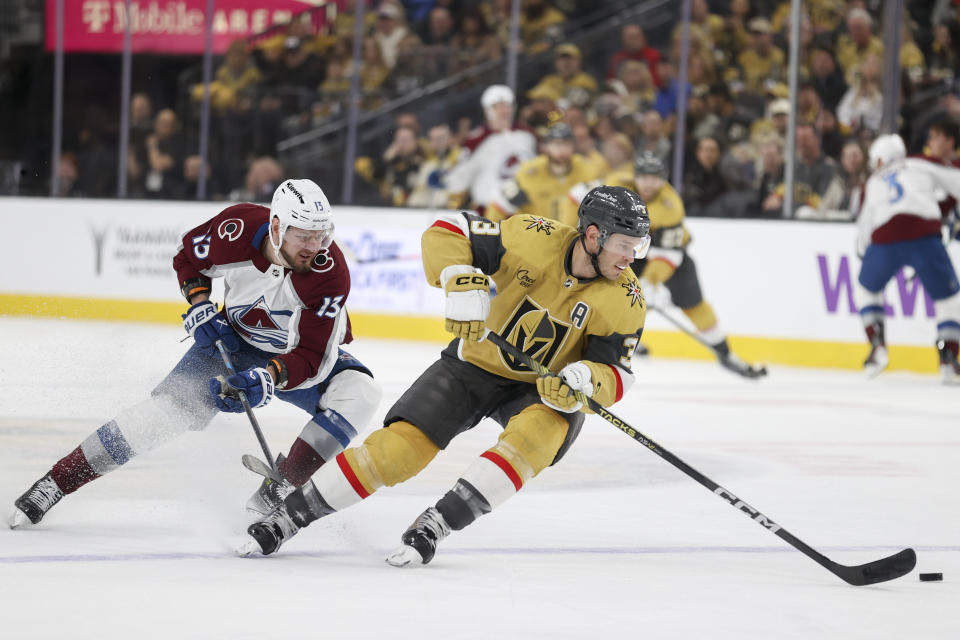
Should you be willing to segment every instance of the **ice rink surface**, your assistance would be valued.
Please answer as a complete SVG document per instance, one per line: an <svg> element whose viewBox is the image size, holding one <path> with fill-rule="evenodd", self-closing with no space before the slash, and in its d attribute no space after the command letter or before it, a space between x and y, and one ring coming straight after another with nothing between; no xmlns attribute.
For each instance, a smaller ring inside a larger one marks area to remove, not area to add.
<svg viewBox="0 0 960 640"><path fill-rule="evenodd" d="M68 496L34 529L0 532L0 636L7 638L747 638L960 638L960 388L943 388L934 377L891 372L869 382L856 373L771 367L770 377L757 383L740 379L712 363L653 359L636 361L637 384L614 412L836 562L857 565L909 546L918 552L917 570L899 580L863 588L847 585L601 419L590 416L577 443L560 464L547 470L498 510L445 540L432 564L414 569L393 569L382 560L408 524L447 490L473 459L494 442L499 428L489 421L457 439L422 475L305 529L274 557L241 560L232 553L250 519L242 506L260 481L238 463L242 453L262 454L244 415L219 415L205 432L190 433ZM179 327L0 318L0 496L5 517L15 498L90 432L149 392L184 351ZM374 370L386 393L379 417L439 351L439 345L363 340L348 349ZM257 413L274 452L285 451L308 417L277 401ZM920 583L920 572L943 571L944 583Z"/></svg>

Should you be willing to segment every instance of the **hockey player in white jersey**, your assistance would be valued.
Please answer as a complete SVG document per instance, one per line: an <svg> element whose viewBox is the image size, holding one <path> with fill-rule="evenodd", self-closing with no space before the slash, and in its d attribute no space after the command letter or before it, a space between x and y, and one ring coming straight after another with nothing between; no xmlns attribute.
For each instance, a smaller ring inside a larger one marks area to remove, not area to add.
<svg viewBox="0 0 960 640"><path fill-rule="evenodd" d="M172 265L189 308L182 317L193 344L149 397L125 409L88 436L16 500L9 522L12 528L38 523L54 505L86 484L122 467L130 460L187 431L204 429L219 411L244 412L238 391L243 391L252 407L264 406L274 397L305 410L311 417L277 468L283 482L264 481L248 503L249 510L268 514L294 489L307 481L320 466L343 450L371 418L382 394L369 369L340 346L353 340L346 308L351 279L342 253L333 239L334 227L331 208L321 188L310 180L285 180L276 190L270 208L248 203L233 205L183 235ZM225 302L220 311L209 298L213 278L224 278ZM224 379L226 370L218 352L218 342L232 352L232 361L239 373Z"/></svg>
<svg viewBox="0 0 960 640"><path fill-rule="evenodd" d="M856 290L857 302L871 348L863 367L871 378L877 375L889 364L884 332L883 290L888 281L905 265L911 266L935 302L937 325L937 347L942 378L945 383L960 383L960 365L958 361L958 344L960 340L960 287L955 270L941 240L941 212L935 195L940 189L960 200L960 169L934 163L922 158L907 157L903 140L896 133L878 137L869 150L869 161L873 172L865 185L858 225L858 252L863 257Z"/></svg>
<svg viewBox="0 0 960 640"><path fill-rule="evenodd" d="M486 126L471 131L464 145L461 162L448 173L445 179L445 185L448 191L455 194L469 191L469 205L481 214L494 195L499 192L503 182L513 177L520 165L536 156L537 140L533 133L514 124L515 100L513 91L505 85L492 85L483 92L481 100L486 120Z"/></svg>

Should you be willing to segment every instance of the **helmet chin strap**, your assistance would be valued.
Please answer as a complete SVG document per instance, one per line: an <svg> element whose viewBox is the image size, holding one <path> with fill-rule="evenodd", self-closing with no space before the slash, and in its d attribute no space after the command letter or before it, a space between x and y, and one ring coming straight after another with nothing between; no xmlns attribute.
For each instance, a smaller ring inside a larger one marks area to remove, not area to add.
<svg viewBox="0 0 960 640"><path fill-rule="evenodd" d="M282 236L280 243L274 243L273 238L273 231L271 227L268 236L268 240L271 246L275 259L280 266L286 269L292 269L292 267L284 257L280 250L282 243Z"/></svg>
<svg viewBox="0 0 960 640"><path fill-rule="evenodd" d="M598 260L599 253L591 253L587 248L585 242L585 234L580 234L580 241L585 253L590 257L592 267L595 269L596 275L593 277L598 277L601 275L601 271Z"/></svg>

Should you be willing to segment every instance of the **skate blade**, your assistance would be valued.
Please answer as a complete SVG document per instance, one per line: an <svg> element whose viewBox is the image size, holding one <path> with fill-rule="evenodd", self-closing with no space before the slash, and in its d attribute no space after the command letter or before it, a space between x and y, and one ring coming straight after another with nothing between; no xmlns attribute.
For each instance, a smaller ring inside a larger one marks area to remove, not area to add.
<svg viewBox="0 0 960 640"><path fill-rule="evenodd" d="M30 524L30 520L26 514L15 506L8 519L8 524L11 529L16 529L21 527L26 524Z"/></svg>
<svg viewBox="0 0 960 640"><path fill-rule="evenodd" d="M390 553L384 560L392 566L397 567L415 566L423 564L423 558L414 548L403 544L402 546Z"/></svg>
<svg viewBox="0 0 960 640"><path fill-rule="evenodd" d="M254 540L248 540L236 548L235 551L236 555L240 557L251 557L262 556L262 550L259 544Z"/></svg>

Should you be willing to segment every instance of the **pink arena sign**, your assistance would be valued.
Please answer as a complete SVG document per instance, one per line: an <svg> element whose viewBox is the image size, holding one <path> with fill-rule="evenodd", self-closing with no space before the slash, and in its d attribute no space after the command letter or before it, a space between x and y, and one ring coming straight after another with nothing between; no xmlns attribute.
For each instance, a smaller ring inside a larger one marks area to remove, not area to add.
<svg viewBox="0 0 960 640"><path fill-rule="evenodd" d="M135 0L131 2L132 52L137 53L200 54L204 51L206 0ZM68 52L96 52L109 53L122 51L127 19L126 0L64 0L64 50ZM333 11L338 2L318 0L215 0L213 19L213 52L222 54L232 40L253 36L276 24L288 22L292 16L308 9L327 6ZM53 51L56 40L56 0L46 0L46 49ZM314 23L323 23L324 10L314 12Z"/></svg>

